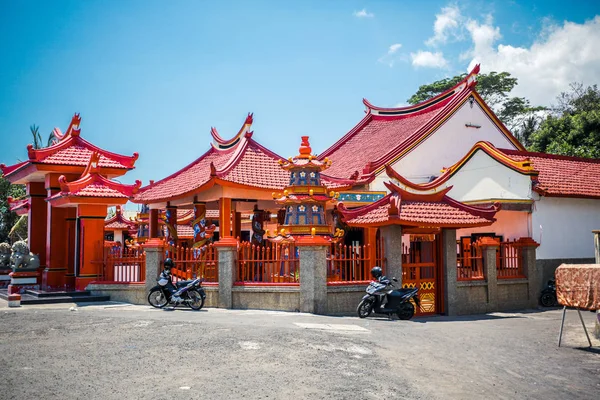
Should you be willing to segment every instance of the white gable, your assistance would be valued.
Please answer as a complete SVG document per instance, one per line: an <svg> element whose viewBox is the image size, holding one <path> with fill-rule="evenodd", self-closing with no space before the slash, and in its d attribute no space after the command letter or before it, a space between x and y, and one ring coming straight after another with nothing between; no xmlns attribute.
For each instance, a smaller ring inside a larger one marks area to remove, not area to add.
<svg viewBox="0 0 600 400"><path fill-rule="evenodd" d="M479 148L462 167L442 185L442 188L453 186L449 193L450 197L463 202L506 200L532 200L531 179L529 175L524 175L506 166L489 155ZM387 190L382 183L391 180L384 171L372 184L372 190Z"/></svg>
<svg viewBox="0 0 600 400"><path fill-rule="evenodd" d="M505 136L495 122L490 118L475 100L472 104L468 100L430 136L405 155L393 165L394 170L411 181L417 183L427 182L431 176L439 176L442 168L449 167L457 162L479 141L488 141L498 148L516 149L515 145ZM477 126L468 128L466 125Z"/></svg>

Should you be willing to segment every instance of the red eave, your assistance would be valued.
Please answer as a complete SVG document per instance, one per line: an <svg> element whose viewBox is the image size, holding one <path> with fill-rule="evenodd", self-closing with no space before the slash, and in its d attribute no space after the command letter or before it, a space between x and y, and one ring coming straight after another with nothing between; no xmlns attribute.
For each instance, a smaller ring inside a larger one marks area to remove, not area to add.
<svg viewBox="0 0 600 400"><path fill-rule="evenodd" d="M515 160L529 160L538 174L533 183L533 189L544 196L551 197L586 198L600 199L600 159L593 159L533 152L505 149L500 150Z"/></svg>
<svg viewBox="0 0 600 400"><path fill-rule="evenodd" d="M11 211L16 213L18 215L27 215L30 207L29 198L25 197L20 199L13 199L12 197L8 197L7 200L8 205Z"/></svg>
<svg viewBox="0 0 600 400"><path fill-rule="evenodd" d="M494 215L499 209L498 205L486 208L466 205L453 199L446 195L447 191L439 193L414 193L408 192L388 182L387 184L392 193L371 204L351 210L345 208L342 203L337 206L348 225L362 227L373 226L400 225L414 227L430 227L453 228L484 226L492 224L495 220Z"/></svg>

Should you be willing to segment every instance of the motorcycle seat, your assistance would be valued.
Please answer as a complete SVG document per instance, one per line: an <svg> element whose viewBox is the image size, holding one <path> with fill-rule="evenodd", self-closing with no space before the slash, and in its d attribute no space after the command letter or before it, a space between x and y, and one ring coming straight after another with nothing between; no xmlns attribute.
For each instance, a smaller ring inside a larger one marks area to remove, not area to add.
<svg viewBox="0 0 600 400"><path fill-rule="evenodd" d="M190 283L194 281L192 280L183 280L185 281L180 281L176 282L176 287L178 287L178 288L187 286Z"/></svg>
<svg viewBox="0 0 600 400"><path fill-rule="evenodd" d="M399 288L401 289L397 289L398 293L403 297L412 293L416 290L412 288Z"/></svg>

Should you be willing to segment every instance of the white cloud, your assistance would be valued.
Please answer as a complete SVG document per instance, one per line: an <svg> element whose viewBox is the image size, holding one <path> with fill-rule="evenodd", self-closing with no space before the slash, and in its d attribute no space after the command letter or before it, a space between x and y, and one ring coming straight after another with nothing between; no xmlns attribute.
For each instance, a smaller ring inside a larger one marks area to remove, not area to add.
<svg viewBox="0 0 600 400"><path fill-rule="evenodd" d="M402 58L402 56L399 57L396 53L398 52L398 51L402 46L402 44L398 43L396 43L389 46L387 53L378 59L378 62L388 64L390 68L394 66L394 65L398 59Z"/></svg>
<svg viewBox="0 0 600 400"><path fill-rule="evenodd" d="M358 18L373 18L375 14L367 12L367 10L363 8L362 10L353 12L353 15Z"/></svg>
<svg viewBox="0 0 600 400"><path fill-rule="evenodd" d="M418 67L443 68L449 65L444 57L442 52L438 52L432 53L433 52L419 50L417 53L410 53L413 67Z"/></svg>
<svg viewBox="0 0 600 400"><path fill-rule="evenodd" d="M398 43L391 45L388 50L388 55L391 55L397 52L402 46L402 44Z"/></svg>
<svg viewBox="0 0 600 400"><path fill-rule="evenodd" d="M469 67L469 71L476 63L481 63L482 72L497 71L507 71L518 79L518 84L512 95L527 97L534 105L549 105L561 91L568 90L569 83L577 81L588 85L600 82L600 15L594 18L582 24L565 21L562 25L552 25L545 27L535 42L529 47L517 47L507 44L494 45L501 37L499 28L494 26L490 18L483 23L468 20L466 27L470 34L473 46L469 53L472 58Z"/></svg>
<svg viewBox="0 0 600 400"><path fill-rule="evenodd" d="M450 5L441 9L441 13L436 15L436 19L434 23L434 36L428 39L425 44L429 46L433 46L446 43L450 36L458 37L460 36L459 25L463 18L457 5Z"/></svg>

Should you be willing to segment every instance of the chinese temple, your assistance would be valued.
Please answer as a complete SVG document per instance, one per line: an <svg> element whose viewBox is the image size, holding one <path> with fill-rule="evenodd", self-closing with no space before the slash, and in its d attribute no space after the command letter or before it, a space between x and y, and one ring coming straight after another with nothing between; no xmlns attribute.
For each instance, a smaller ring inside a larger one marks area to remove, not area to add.
<svg viewBox="0 0 600 400"><path fill-rule="evenodd" d="M342 298L365 283L368 269L379 264L390 273L397 274L405 287L419 287L423 292L422 314L446 312L451 302L469 304L487 284L489 300L509 289L532 302L539 270L546 280L563 259L588 260L593 257L593 246L586 238L600 223L600 160L595 160L527 152L476 91L478 65L461 82L437 96L412 106L389 108L375 106L364 98L365 114L354 127L317 156L313 155L307 137L303 137L299 155L286 160L256 140L252 127L254 114L248 114L238 132L227 140L213 127L210 131L212 139L207 151L184 168L147 185L122 185L111 180L132 170L138 155L123 156L100 149L80 137L80 116L76 114L64 134L56 129L57 143L45 149L28 148L28 160L0 169L9 182L27 185L27 196L23 199L10 199L10 208L29 217L29 248L39 256L42 272L38 285L47 290L64 287L84 288L97 277L95 266L103 258L98 249L104 239L131 246L162 243L166 247L200 248L211 242L229 246L245 243L264 248L305 240L333 247L327 249L328 289ZM299 260L266 260L264 254L251 260L235 254L240 272L233 273L233 286L278 285L266 270L258 274L247 274L248 265L258 269L269 263L291 263ZM122 206L129 200L141 208L134 222L123 217L121 208L106 220L107 206ZM496 248L497 258L485 273L480 252ZM524 253L537 246L535 266L523 267ZM465 280L485 281L480 286L456 283ZM238 298L251 295L239 289Z"/></svg>
<svg viewBox="0 0 600 400"><path fill-rule="evenodd" d="M4 177L14 184L25 184L27 196L13 204L16 209L28 214L28 244L30 251L39 257L41 268L39 279L29 284L32 288L59 289L85 287L85 283L95 279L93 269L89 263L90 251L83 258L84 248L94 241L93 247L104 238L104 220L106 216L106 206L124 204L133 192L110 179L121 176L133 168L138 155L126 156L108 152L86 141L81 135L79 114L75 114L64 135L57 127L54 132L58 140L53 146L35 150L31 144L27 147L28 159L11 166L0 165Z"/></svg>

